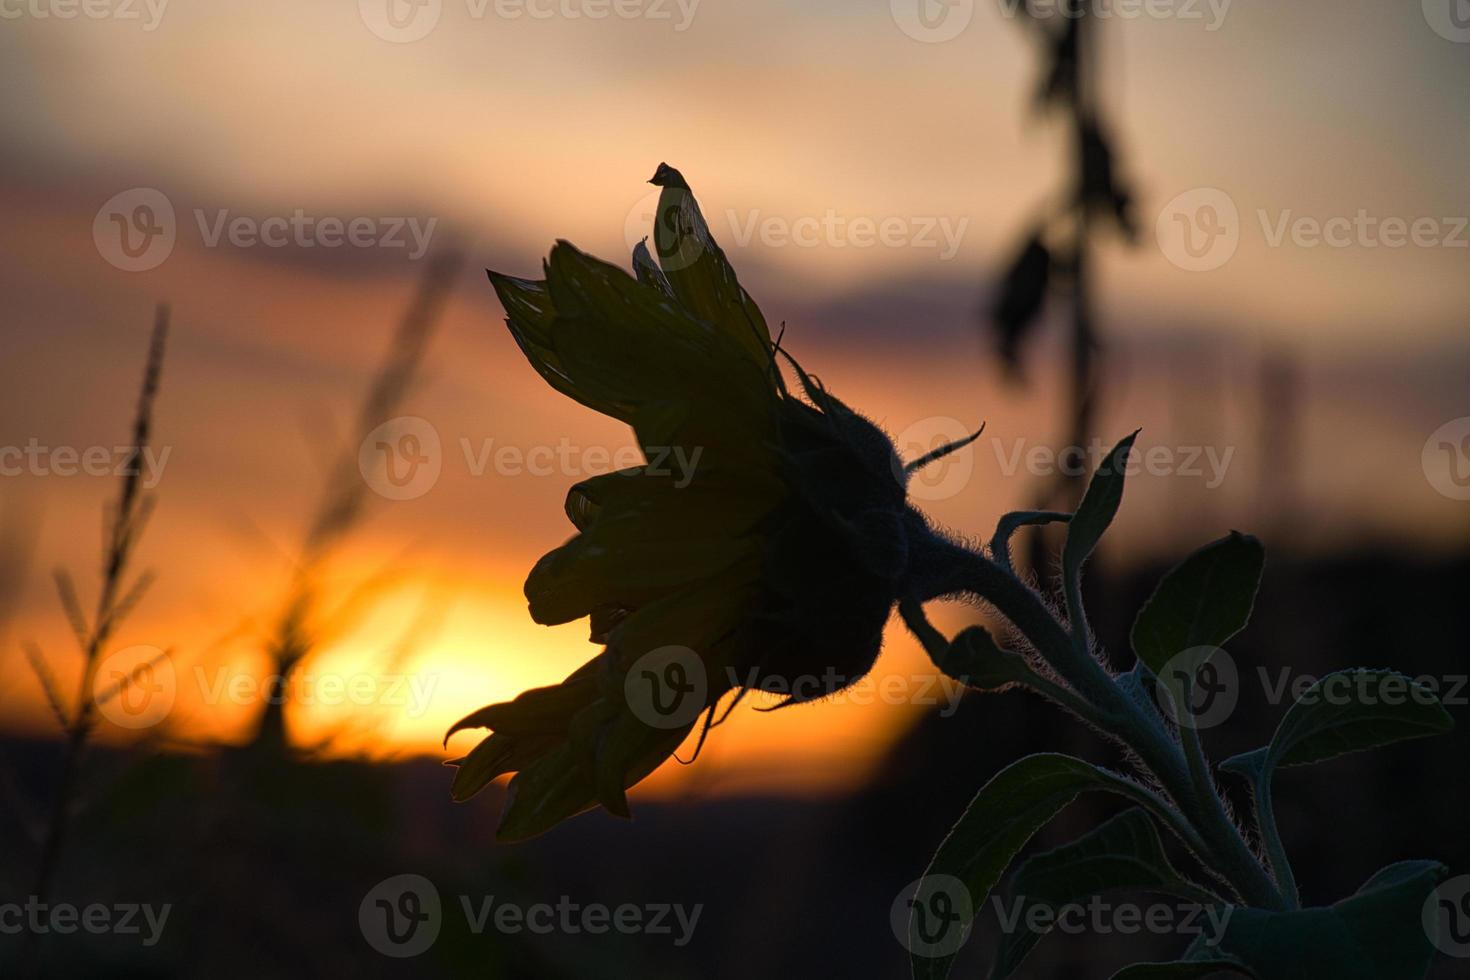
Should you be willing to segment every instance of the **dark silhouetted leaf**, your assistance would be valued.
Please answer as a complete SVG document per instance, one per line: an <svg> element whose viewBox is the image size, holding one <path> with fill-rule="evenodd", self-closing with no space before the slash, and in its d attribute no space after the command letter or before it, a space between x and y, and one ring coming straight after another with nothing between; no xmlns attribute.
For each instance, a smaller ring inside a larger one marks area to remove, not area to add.
<svg viewBox="0 0 1470 980"><path fill-rule="evenodd" d="M1110 142L1102 130L1097 125L1088 125L1083 128L1081 136L1081 185L1078 190L1081 205L1092 211L1099 211L1114 220L1125 236L1131 241L1137 237L1137 228L1132 208L1132 194L1118 179Z"/></svg>
<svg viewBox="0 0 1470 980"><path fill-rule="evenodd" d="M924 876L950 875L961 880L969 890L973 909L981 907L1014 856L1054 815L1084 791L1111 789L1117 777L1077 758L1061 754L1045 753L1027 756L1011 764L984 785L936 853ZM948 976L954 954L930 957L916 953L911 955L912 974L920 980L940 980ZM916 919L910 925L911 949L924 948Z"/></svg>
<svg viewBox="0 0 1470 980"><path fill-rule="evenodd" d="M1011 263L1001 282L997 298L991 310L991 320L996 331L1000 356L1011 369L1017 368L1020 360L1020 348L1043 307L1050 277L1052 256L1042 239L1042 231L1039 227L1029 237Z"/></svg>
<svg viewBox="0 0 1470 980"><path fill-rule="evenodd" d="M1125 467L1137 434L1137 430L1117 444L1094 475L1069 525L1063 556L1064 573L1070 581L1080 574L1081 566L1091 554L1118 511L1121 501L1126 478Z"/></svg>
<svg viewBox="0 0 1470 980"><path fill-rule="evenodd" d="M1165 575L1134 621L1131 638L1134 654L1156 674L1174 657L1187 649L1203 646L1220 647L1248 624L1264 563L1264 549L1256 538L1234 532L1196 551Z"/></svg>
<svg viewBox="0 0 1470 980"><path fill-rule="evenodd" d="M1015 918L1016 930L1003 933L991 978L998 980L1011 976L1042 936L1026 928L1029 917L1025 909L1038 905L1057 910L1095 895L1123 889L1153 891L1184 896L1204 904L1223 904L1219 899L1183 878L1170 864L1152 819L1143 810L1135 808L1121 813L1069 844L1034 856L1021 865L1013 877L1010 890L1015 902L1022 903Z"/></svg>
<svg viewBox="0 0 1470 980"><path fill-rule="evenodd" d="M982 626L967 627L952 642L930 624L918 601L906 598L900 601L900 613L906 623L919 639L937 668L946 675L979 690L992 692L999 691L1015 683L1022 683L1033 676L1029 667L1020 655L1000 647Z"/></svg>
<svg viewBox="0 0 1470 980"><path fill-rule="evenodd" d="M1421 923L1422 907L1428 896L1448 872L1442 864L1430 861L1411 861L1392 865L1376 873L1356 894L1327 908L1313 908L1284 912L1245 908L1234 909L1220 945L1221 951L1246 963L1261 980L1418 980L1426 975L1435 951Z"/></svg>
<svg viewBox="0 0 1470 980"><path fill-rule="evenodd" d="M1404 740L1449 732L1455 722L1432 692L1405 675L1392 671L1359 669L1333 673L1319 680L1289 709L1266 748L1238 755L1222 763L1222 768L1257 778L1268 775L1275 767L1304 765Z"/></svg>

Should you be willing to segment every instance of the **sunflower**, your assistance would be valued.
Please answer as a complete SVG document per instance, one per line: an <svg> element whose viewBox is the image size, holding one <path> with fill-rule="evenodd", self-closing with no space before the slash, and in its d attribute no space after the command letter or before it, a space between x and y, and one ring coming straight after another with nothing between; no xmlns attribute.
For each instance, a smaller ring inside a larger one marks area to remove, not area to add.
<svg viewBox="0 0 1470 980"><path fill-rule="evenodd" d="M788 357L802 394L788 388L777 360L785 355L711 234L680 172L662 164L651 182L662 187L655 223L656 264L644 241L633 250L633 275L558 241L545 263L545 279L532 281L489 272L512 334L530 363L554 389L588 407L632 426L646 464L585 480L570 488L564 509L577 534L537 562L524 586L533 620L551 626L587 617L600 652L563 681L475 711L449 730L492 730L458 765L452 796L466 800L503 773L516 772L497 837L522 840L596 804L627 817L626 790L668 759L704 716L701 745L723 696L755 688L787 694L782 706L825 696L865 676L877 657L886 620L902 589L910 538L926 526L906 502L906 471L883 431L839 401ZM668 459L698 462L687 472L675 472Z"/></svg>

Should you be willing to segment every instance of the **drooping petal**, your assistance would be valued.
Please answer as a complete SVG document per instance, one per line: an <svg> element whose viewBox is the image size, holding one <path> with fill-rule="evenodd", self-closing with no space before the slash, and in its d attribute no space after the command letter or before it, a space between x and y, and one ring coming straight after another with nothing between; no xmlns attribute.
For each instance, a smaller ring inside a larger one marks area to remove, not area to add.
<svg viewBox="0 0 1470 980"><path fill-rule="evenodd" d="M466 716L448 730L446 740L459 731L471 728L488 728L507 735L564 735L571 717L599 696L597 679L592 673L584 673L580 676L575 674L560 684L526 690L511 701L488 705Z"/></svg>
<svg viewBox="0 0 1470 980"><path fill-rule="evenodd" d="M487 270L488 276L507 315L506 323L513 337L529 362L554 389L599 412L620 418L631 415L631 408L607 399L596 398L580 388L565 370L560 354L556 351L552 335L552 327L556 314L546 282L513 277Z"/></svg>
<svg viewBox="0 0 1470 980"><path fill-rule="evenodd" d="M693 314L717 326L740 345L757 365L768 371L771 367L772 345L768 326L759 308L739 282L734 269L715 240L693 194L680 172L662 163L651 182L662 187L655 218L655 241L661 268L680 303Z"/></svg>
<svg viewBox="0 0 1470 980"><path fill-rule="evenodd" d="M550 328L552 345L577 389L601 401L626 407L618 417L628 421L628 412L652 400L682 400L723 415L747 427L771 425L773 387L760 365L743 355L738 342L694 316L659 291L636 280L620 269L581 253L563 241L553 249L548 264L548 289L557 314Z"/></svg>
<svg viewBox="0 0 1470 980"><path fill-rule="evenodd" d="M633 248L632 263L636 278L641 282L652 286L671 299L674 295L671 285L649 251L646 237Z"/></svg>
<svg viewBox="0 0 1470 980"><path fill-rule="evenodd" d="M581 534L541 559L530 574L524 587L533 620L546 626L577 620L609 605L634 609L692 582L700 581L737 565L758 567L759 542L702 535L698 527L690 527L690 537L647 538L636 521L600 523L593 534Z"/></svg>
<svg viewBox="0 0 1470 980"><path fill-rule="evenodd" d="M451 798L456 802L467 801L500 776L526 767L555 747L561 739L553 736L525 737L510 736L497 733L485 738L465 757L450 763L458 768L451 785Z"/></svg>

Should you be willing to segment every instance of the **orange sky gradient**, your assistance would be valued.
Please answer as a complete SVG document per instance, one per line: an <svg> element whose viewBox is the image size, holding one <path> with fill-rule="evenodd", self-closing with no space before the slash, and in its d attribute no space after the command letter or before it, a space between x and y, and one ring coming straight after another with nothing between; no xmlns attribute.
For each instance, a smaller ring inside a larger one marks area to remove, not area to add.
<svg viewBox="0 0 1470 980"><path fill-rule="evenodd" d="M986 4L957 40L925 45L897 30L886 3L701 3L687 31L641 21L477 21L454 3L424 41L391 45L364 28L355 4L173 1L153 32L114 22L10 20L0 32L0 197L7 309L0 360L0 446L114 446L124 440L154 302L170 301L175 323L157 413L157 441L170 452L139 559L159 580L115 644L168 648L180 691L169 729L190 740L239 740L260 704L209 703L200 686L264 673L260 639L285 588L287 567L329 463L422 266L397 250L209 247L194 215L416 216L436 219L435 248L457 239L468 259L407 413L432 424L444 446L438 483L416 500L380 500L331 570L342 594L384 568L393 574L371 610L306 664L304 678L367 678L381 690L403 674L426 685L423 704L297 705L290 718L298 742L379 756L467 750L473 735L439 748L443 730L473 708L561 678L591 654L582 623L547 630L530 622L519 587L532 562L571 533L560 506L567 487L632 442L624 428L551 392L515 350L481 268L531 276L556 237L621 262L647 208L647 178L662 159L685 171L736 268L796 357L918 455L947 419L987 434L934 481L926 507L942 525L985 536L1003 510L1027 505L1037 477L1004 466L1017 449L1048 445L1062 428L1055 372L1043 348L1028 389L1005 382L974 317L1034 207L1056 188L1062 133L1026 112L1036 66L1024 34ZM1193 24L1143 20L1108 24L1104 50L1126 170L1139 184L1142 246L1108 245L1100 274L1110 373L1101 430L1111 439L1144 425L1140 446L1206 446L1231 456L1222 478L1143 475L1132 482L1105 561L1166 551L1240 527L1308 549L1387 539L1429 549L1462 546L1470 532L1464 504L1435 492L1419 464L1424 441L1439 424L1466 413L1470 249L1272 247L1255 214L1453 216L1470 211L1462 177L1470 129L1445 92L1468 81L1464 50L1429 31L1418 11L1311 1L1288 9L1231 8L1217 38ZM648 792L823 791L853 786L917 713L944 708L923 654L893 623L879 672L899 695L759 715L743 706L691 767L665 766ZM20 645L35 639L69 692L79 665L48 577L60 565L94 593L101 508L116 492L106 477L0 476L0 516L31 528L24 585L0 636L0 727L43 733L50 723ZM1193 187L1223 188L1244 215L1239 252L1220 270L1191 274L1171 265L1152 235L1163 202ZM825 216L946 220L965 229L955 248L739 243L731 228ZM110 196L137 186L162 190L180 217L174 252L148 272L115 269L93 243L93 217ZM485 449L571 446L574 464L545 474L476 472L469 455ZM1257 387L1264 357L1287 357L1301 370L1298 414L1276 419ZM1290 473L1274 481L1261 433L1291 425ZM1349 56L1343 34L1377 39Z"/></svg>

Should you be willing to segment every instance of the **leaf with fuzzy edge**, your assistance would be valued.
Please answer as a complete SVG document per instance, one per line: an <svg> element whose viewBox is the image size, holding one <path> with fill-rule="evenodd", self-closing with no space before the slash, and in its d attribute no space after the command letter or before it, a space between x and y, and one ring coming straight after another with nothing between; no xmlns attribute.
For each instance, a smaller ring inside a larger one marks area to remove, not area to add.
<svg viewBox="0 0 1470 980"><path fill-rule="evenodd" d="M1356 669L1327 675L1307 690L1282 718L1269 746L1227 759L1221 768L1249 776L1267 776L1277 767L1306 765L1408 739L1444 733L1452 729L1455 723L1431 690L1396 671ZM1354 693L1346 699L1332 693L1345 687Z"/></svg>
<svg viewBox="0 0 1470 980"><path fill-rule="evenodd" d="M1421 923L1421 912L1426 899L1448 872L1444 865L1431 861L1405 861L1381 869L1353 895L1331 906L1281 912L1247 908L1233 909L1218 951L1245 963L1262 980L1419 980L1425 976L1436 952Z"/></svg>
<svg viewBox="0 0 1470 980"><path fill-rule="evenodd" d="M962 881L970 892L971 908L980 908L1014 857L1036 832L1083 791L1116 789L1111 774L1076 757L1052 753L1040 753L1021 758L991 778L981 789L934 856L922 880L938 880L936 876L952 876ZM912 975L919 980L942 980L949 975L955 953L931 957L915 951L911 955ZM917 915L909 922L910 950L926 948Z"/></svg>
<svg viewBox="0 0 1470 980"><path fill-rule="evenodd" d="M1134 652L1154 673L1160 674L1172 658L1186 650L1199 647L1219 647L1241 631L1249 622L1264 564L1264 549L1256 538L1233 531L1229 535L1199 549L1167 573L1136 617L1130 636Z"/></svg>
<svg viewBox="0 0 1470 980"><path fill-rule="evenodd" d="M1019 683L1034 679L1034 674L1021 655L1001 647L983 626L972 626L962 630L952 642L930 623L920 603L910 597L899 602L900 613L906 624L921 642L933 663L945 675L980 691L997 692Z"/></svg>
<svg viewBox="0 0 1470 980"><path fill-rule="evenodd" d="M1224 905L1223 900L1185 879L1170 863L1152 819L1142 809L1134 808L1122 812L1081 837L1054 850L1030 857L1014 874L1010 889L1017 906L1015 910L1016 929L1005 932L990 975L993 980L1009 978L1044 935L1027 928L1030 907L1041 906L1055 911L1091 896L1124 889L1151 891L1179 895L1204 904Z"/></svg>
<svg viewBox="0 0 1470 980"><path fill-rule="evenodd" d="M1064 573L1069 581L1074 581L1080 573L1081 567L1093 551L1116 515L1121 503L1126 476L1125 470L1132 447L1140 430L1136 430L1116 445L1102 465L1096 471L1076 511L1070 521L1063 556Z"/></svg>

